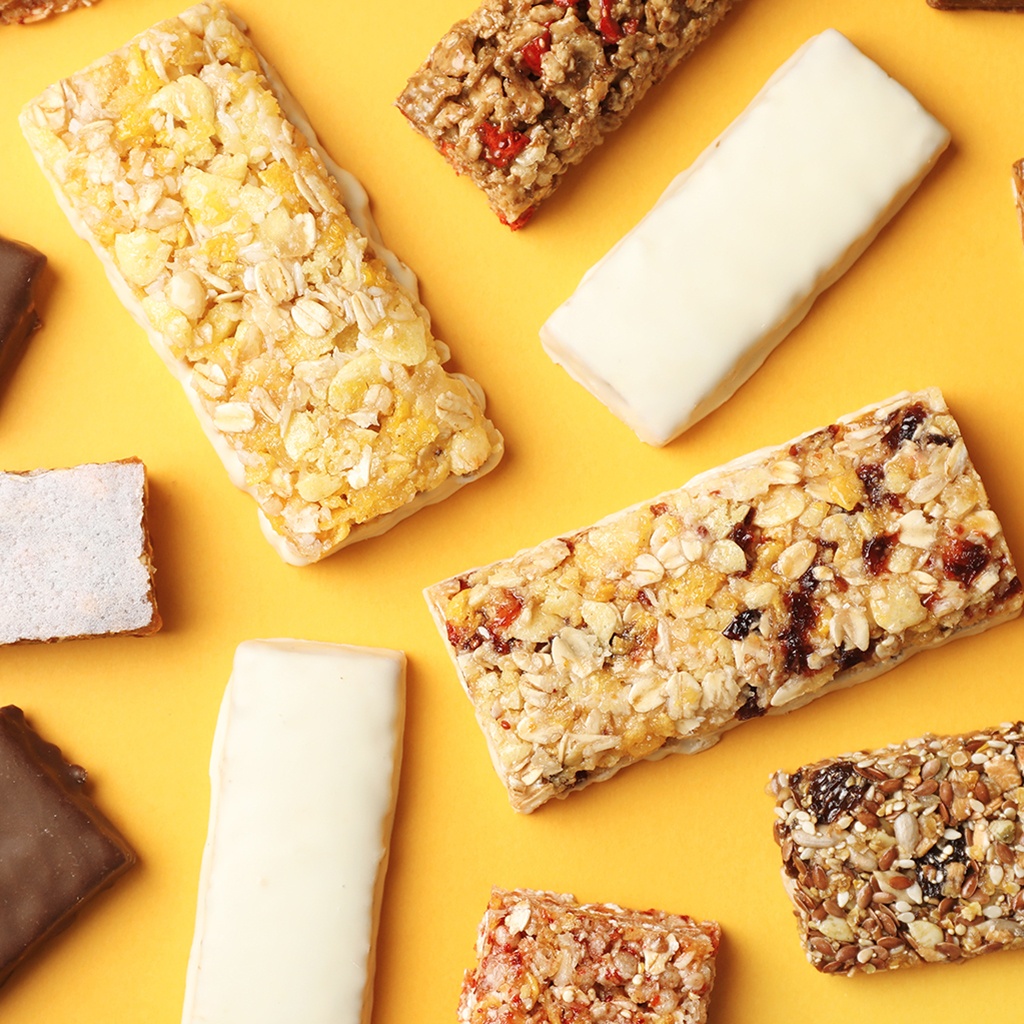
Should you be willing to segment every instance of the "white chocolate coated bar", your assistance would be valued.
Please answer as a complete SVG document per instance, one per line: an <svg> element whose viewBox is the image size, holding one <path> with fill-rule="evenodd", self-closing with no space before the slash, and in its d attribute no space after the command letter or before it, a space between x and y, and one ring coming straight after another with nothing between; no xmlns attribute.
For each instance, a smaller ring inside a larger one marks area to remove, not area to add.
<svg viewBox="0 0 1024 1024"><path fill-rule="evenodd" d="M404 701L404 654L394 651L291 640L248 641L239 645L218 720L211 759L211 804L209 832L202 860L195 934L188 969L182 1024L280 1024L285 1020L314 1024L358 1024L369 1020L374 944L398 776Z"/></svg>
<svg viewBox="0 0 1024 1024"><path fill-rule="evenodd" d="M430 587L425 594L514 809L526 813L644 758L701 751L748 718L790 711L829 691L870 679L915 653L1013 618L1021 612L1023 590L998 519L940 392L935 388L874 404L778 447L766 448L695 477L687 484L601 521Z"/></svg>
<svg viewBox="0 0 1024 1024"><path fill-rule="evenodd" d="M844 754L772 776L770 791L776 800L775 837L782 849L784 885L793 905L808 962L824 973L852 974L929 963L958 962L993 951L1024 949L1024 842L1020 814L1024 801L1024 723L1018 722L956 736L928 735L875 750Z"/></svg>
<svg viewBox="0 0 1024 1024"><path fill-rule="evenodd" d="M544 324L540 334L548 354L649 444L664 445L729 398L808 312L815 298L842 275L906 201L946 147L950 134L903 88L834 29L809 40L776 74L740 116L689 168L675 179L650 213L586 275L574 294Z"/></svg>

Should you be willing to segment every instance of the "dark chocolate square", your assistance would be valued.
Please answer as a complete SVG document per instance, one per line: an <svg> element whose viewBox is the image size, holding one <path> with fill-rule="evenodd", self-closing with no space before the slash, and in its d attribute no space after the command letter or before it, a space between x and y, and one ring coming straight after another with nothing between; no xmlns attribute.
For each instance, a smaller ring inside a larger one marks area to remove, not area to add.
<svg viewBox="0 0 1024 1024"><path fill-rule="evenodd" d="M40 325L35 309L34 285L46 262L46 257L30 246L0 238L0 373L11 362L25 340Z"/></svg>

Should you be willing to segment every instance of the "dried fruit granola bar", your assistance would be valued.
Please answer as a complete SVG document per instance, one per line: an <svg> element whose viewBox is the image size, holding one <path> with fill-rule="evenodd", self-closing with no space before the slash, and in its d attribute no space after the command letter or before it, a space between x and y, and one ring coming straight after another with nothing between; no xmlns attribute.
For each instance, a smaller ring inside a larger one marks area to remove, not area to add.
<svg viewBox="0 0 1024 1024"><path fill-rule="evenodd" d="M99 0L0 0L0 24L25 24L42 20L52 15L63 13L82 6L91 6Z"/></svg>
<svg viewBox="0 0 1024 1024"><path fill-rule="evenodd" d="M655 910L640 912L608 904L578 904L571 895L520 889L510 891L495 888L479 929L476 967L466 972L458 1010L459 1024L546 1024L550 1021L614 1024L699 1024L705 1020L715 972L715 960L721 933L716 921L700 921Z"/></svg>
<svg viewBox="0 0 1024 1024"><path fill-rule="evenodd" d="M688 484L581 530L427 588L426 596L515 810L527 812L644 758L706 749L742 720L795 708L824 693L871 678L917 652L1010 619L1022 611L1022 589L1002 529L940 392L934 388L872 405L780 447L767 448L695 477Z"/></svg>
<svg viewBox="0 0 1024 1024"><path fill-rule="evenodd" d="M603 141L604 134L618 127L646 92L704 40L732 6L732 0L603 0L580 4L568 0L487 0L466 19L455 24L434 48L396 102L415 129L427 137L460 174L465 173L482 190L500 220L515 230L527 221L538 204L555 190L566 170Z"/></svg>
<svg viewBox="0 0 1024 1024"><path fill-rule="evenodd" d="M234 483L256 498L267 537L293 565L317 561L345 543L380 533L420 506L443 498L497 464L502 439L483 414L483 395L474 383L442 369L449 350L431 335L426 311L396 277L404 271L378 242L366 239L365 194L339 171L333 178L300 111L253 49L239 21L222 5L209 2L160 24L85 70L47 89L22 111L22 128L75 229L94 246L118 294L182 384Z"/></svg>
<svg viewBox="0 0 1024 1024"><path fill-rule="evenodd" d="M774 776L769 787L776 800L775 837L782 849L784 886L793 902L808 960L821 972L851 974L932 962L958 961L996 950L1024 948L1024 839L1019 815L1024 804L1024 722L948 737L925 736L876 750L846 754Z"/></svg>

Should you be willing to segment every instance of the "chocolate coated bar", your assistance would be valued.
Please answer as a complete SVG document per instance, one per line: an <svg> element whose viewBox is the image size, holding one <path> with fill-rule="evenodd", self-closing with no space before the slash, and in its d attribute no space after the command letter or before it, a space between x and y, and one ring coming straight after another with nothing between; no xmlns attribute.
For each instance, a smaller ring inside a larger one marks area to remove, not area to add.
<svg viewBox="0 0 1024 1024"><path fill-rule="evenodd" d="M0 238L0 375L14 359L22 344L41 325L35 309L34 286L46 262L46 257L29 245Z"/></svg>
<svg viewBox="0 0 1024 1024"><path fill-rule="evenodd" d="M65 762L58 747L42 739L28 724L20 708L9 706L0 709L0 934L0 983L45 940L69 925L78 908L116 880L135 863L135 855L121 835L82 791L87 772Z"/></svg>

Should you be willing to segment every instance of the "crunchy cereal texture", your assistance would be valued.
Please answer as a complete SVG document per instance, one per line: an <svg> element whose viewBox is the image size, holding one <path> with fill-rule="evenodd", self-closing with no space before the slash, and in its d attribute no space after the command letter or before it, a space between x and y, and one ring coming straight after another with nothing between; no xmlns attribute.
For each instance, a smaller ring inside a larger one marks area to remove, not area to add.
<svg viewBox="0 0 1024 1024"><path fill-rule="evenodd" d="M846 974L965 959L1001 949L1024 949L1024 843L1020 815L1024 802L1024 722L951 737L924 736L877 750L846 754L774 776L769 787L777 802L775 836L782 849L784 883L794 905L807 958L821 972Z"/></svg>
<svg viewBox="0 0 1024 1024"><path fill-rule="evenodd" d="M409 81L396 103L415 129L428 137L459 174L465 173L485 192L493 212L513 229L525 223L538 203L553 192L564 173L619 126L646 92L704 40L730 8L733 0L591 0L587 3L562 0L487 0L466 19L455 24Z"/></svg>
<svg viewBox="0 0 1024 1024"><path fill-rule="evenodd" d="M494 466L502 451L501 437L482 413L482 396L474 383L444 371L448 348L431 336L426 311L400 286L351 221L335 182L304 135L287 119L250 43L226 7L202 3L150 30L87 69L51 87L27 106L21 118L25 134L77 229L95 245L116 288L183 384L235 481L252 494L291 562L313 562L345 543L353 529L372 526Z"/></svg>
<svg viewBox="0 0 1024 1024"><path fill-rule="evenodd" d="M645 757L705 749L727 729L747 719L800 706L821 693L883 672L908 655L1020 614L1022 589L1000 525L939 390L930 389L873 405L788 444L762 451L697 477L688 484L579 531L430 587L426 595L515 809L524 813Z"/></svg>
<svg viewBox="0 0 1024 1024"><path fill-rule="evenodd" d="M458 1012L459 1024L591 1024L699 1024L705 1020L715 972L715 959L721 935L717 922L700 921L655 910L640 912L608 904L579 905L571 895L520 889L509 891L495 888L479 929L476 967L466 972Z"/></svg>
<svg viewBox="0 0 1024 1024"><path fill-rule="evenodd" d="M99 0L0 0L0 24L23 24L42 20L52 15L59 14L81 7L89 7Z"/></svg>

